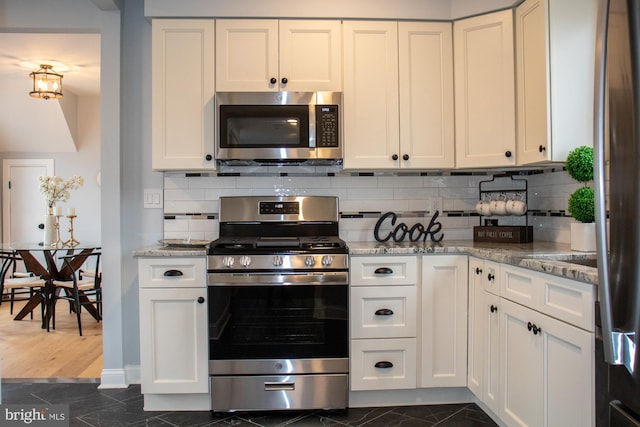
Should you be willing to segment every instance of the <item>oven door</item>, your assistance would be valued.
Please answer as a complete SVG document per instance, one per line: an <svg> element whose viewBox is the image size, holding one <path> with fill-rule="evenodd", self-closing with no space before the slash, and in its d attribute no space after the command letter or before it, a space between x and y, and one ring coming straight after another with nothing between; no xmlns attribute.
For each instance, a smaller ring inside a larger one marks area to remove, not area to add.
<svg viewBox="0 0 640 427"><path fill-rule="evenodd" d="M315 122L310 120L310 105L219 105L219 129L217 153L217 159L306 159L315 157L315 150L311 143L313 131L311 124L315 125Z"/></svg>
<svg viewBox="0 0 640 427"><path fill-rule="evenodd" d="M262 274L227 275L236 279L228 280L222 275L209 275L208 302L210 353L210 363L214 371L220 369L229 374L227 365L233 365L233 361L332 359L348 359L348 284L344 273L345 280L341 283L310 281L295 284L293 280L287 279L286 284L274 283L283 279L282 273L276 275ZM233 284L240 275L252 283ZM278 278L270 283L264 276Z"/></svg>

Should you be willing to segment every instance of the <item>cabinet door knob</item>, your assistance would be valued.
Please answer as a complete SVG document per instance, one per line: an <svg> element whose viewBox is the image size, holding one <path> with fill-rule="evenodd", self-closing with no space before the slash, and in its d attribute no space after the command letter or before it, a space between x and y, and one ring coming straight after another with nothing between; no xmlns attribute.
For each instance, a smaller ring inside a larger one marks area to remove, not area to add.
<svg viewBox="0 0 640 427"><path fill-rule="evenodd" d="M205 299L203 297L199 297L197 300L197 302L201 304L205 302Z"/></svg>
<svg viewBox="0 0 640 427"><path fill-rule="evenodd" d="M490 307L490 311L493 313L497 311L499 309L494 305L492 304Z"/></svg>
<svg viewBox="0 0 640 427"><path fill-rule="evenodd" d="M487 278L489 281L493 281L495 278L495 276L493 274L489 273L487 277Z"/></svg>
<svg viewBox="0 0 640 427"><path fill-rule="evenodd" d="M390 316L394 314L394 313L391 309L384 308L376 310L374 314L377 316Z"/></svg>
<svg viewBox="0 0 640 427"><path fill-rule="evenodd" d="M273 76L270 80L271 85L272 84L276 84L277 83L277 79L274 77Z"/></svg>
<svg viewBox="0 0 640 427"><path fill-rule="evenodd" d="M403 156L403 160L407 161L410 158L408 154L404 154Z"/></svg>
<svg viewBox="0 0 640 427"><path fill-rule="evenodd" d="M534 335L536 335L539 333L541 333L541 328L537 327L537 325L533 324L530 322L528 322L527 325L528 330L532 332L533 332Z"/></svg>
<svg viewBox="0 0 640 427"><path fill-rule="evenodd" d="M393 154L392 156L392 160L398 160L398 156L397 154Z"/></svg>
<svg viewBox="0 0 640 427"><path fill-rule="evenodd" d="M207 161L211 161L213 158L214 157L210 154L207 154L205 157L205 158Z"/></svg>
<svg viewBox="0 0 640 427"><path fill-rule="evenodd" d="M393 274L393 270L391 268L385 267L378 267L374 272L374 274L381 274L388 275Z"/></svg>
<svg viewBox="0 0 640 427"><path fill-rule="evenodd" d="M282 85L283 84L287 84L288 83L288 79L285 77L284 76L281 80Z"/></svg>
<svg viewBox="0 0 640 427"><path fill-rule="evenodd" d="M505 154L506 157L509 158L512 156L512 152L510 151L506 151Z"/></svg>
<svg viewBox="0 0 640 427"><path fill-rule="evenodd" d="M475 271L477 275L481 274L483 270L478 267L475 270Z"/></svg>
<svg viewBox="0 0 640 427"><path fill-rule="evenodd" d="M176 277L183 276L183 275L182 271L173 269L172 269L164 272L164 276L167 277Z"/></svg>
<svg viewBox="0 0 640 427"><path fill-rule="evenodd" d="M392 362L386 361L378 361L380 362L376 362L374 366L377 368L381 368L386 369L391 368L394 366Z"/></svg>
<svg viewBox="0 0 640 427"><path fill-rule="evenodd" d="M539 152L542 153L546 151L546 147L542 145L540 145L539 148Z"/></svg>

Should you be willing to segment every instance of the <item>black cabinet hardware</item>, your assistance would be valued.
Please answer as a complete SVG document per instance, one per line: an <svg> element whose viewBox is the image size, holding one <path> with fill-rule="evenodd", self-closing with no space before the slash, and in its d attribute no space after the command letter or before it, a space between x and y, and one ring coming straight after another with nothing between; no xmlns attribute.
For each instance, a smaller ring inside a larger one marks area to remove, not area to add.
<svg viewBox="0 0 640 427"><path fill-rule="evenodd" d="M183 276L183 273L179 270L171 269L173 270L168 270L164 272L164 276L167 277L172 277Z"/></svg>
<svg viewBox="0 0 640 427"><path fill-rule="evenodd" d="M490 311L493 313L495 313L498 309L498 307L492 304L490 307Z"/></svg>
<svg viewBox="0 0 640 427"><path fill-rule="evenodd" d="M213 158L214 157L210 154L207 154L205 157L205 158L207 161L211 161Z"/></svg>
<svg viewBox="0 0 640 427"><path fill-rule="evenodd" d="M383 308L381 309L376 310L374 314L377 316L389 316L394 314L394 312L390 309Z"/></svg>
<svg viewBox="0 0 640 427"><path fill-rule="evenodd" d="M381 368L386 369L391 368L393 367L393 363L388 361L380 361L374 364L376 365L373 365L377 368Z"/></svg>
<svg viewBox="0 0 640 427"><path fill-rule="evenodd" d="M509 158L512 156L512 152L510 151L506 151L505 154L506 157Z"/></svg>
<svg viewBox="0 0 640 427"><path fill-rule="evenodd" d="M398 160L398 156L397 154L393 154L392 156L392 160Z"/></svg>
<svg viewBox="0 0 640 427"><path fill-rule="evenodd" d="M403 160L408 161L410 157L409 156L408 154L404 154L403 156Z"/></svg>
<svg viewBox="0 0 640 427"><path fill-rule="evenodd" d="M542 145L539 145L539 152L542 153L546 151L546 147Z"/></svg>
<svg viewBox="0 0 640 427"><path fill-rule="evenodd" d="M276 84L277 80L275 77L273 77L270 79L270 83L272 84Z"/></svg>
<svg viewBox="0 0 640 427"><path fill-rule="evenodd" d="M282 84L286 84L288 83L288 79L285 77L284 76L281 80Z"/></svg>
<svg viewBox="0 0 640 427"><path fill-rule="evenodd" d="M391 268L385 267L378 267L373 273L378 275L381 274L388 275L393 274L393 270Z"/></svg>
<svg viewBox="0 0 640 427"><path fill-rule="evenodd" d="M475 270L476 274L478 275L482 273L484 271L478 267Z"/></svg>
<svg viewBox="0 0 640 427"><path fill-rule="evenodd" d="M487 277L489 281L493 281L495 278L495 276L493 274L489 273Z"/></svg>
<svg viewBox="0 0 640 427"><path fill-rule="evenodd" d="M537 327L537 325L533 324L530 322L528 322L527 326L528 330L533 332L534 335L536 335L539 333L541 333L541 328Z"/></svg>
<svg viewBox="0 0 640 427"><path fill-rule="evenodd" d="M205 299L203 297L199 297L197 300L198 303L201 304L205 302Z"/></svg>

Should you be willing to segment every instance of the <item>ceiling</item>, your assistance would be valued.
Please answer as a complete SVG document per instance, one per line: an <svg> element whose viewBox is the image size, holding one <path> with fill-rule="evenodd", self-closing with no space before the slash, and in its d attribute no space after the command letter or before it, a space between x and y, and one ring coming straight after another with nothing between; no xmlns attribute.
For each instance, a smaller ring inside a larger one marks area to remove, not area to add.
<svg viewBox="0 0 640 427"><path fill-rule="evenodd" d="M77 151L75 138L78 97L100 96L100 34L75 34L11 33L0 33L0 89L3 95L0 105L0 152L68 152ZM32 87L29 73L40 68L41 63L52 65L54 70L63 75L62 83L64 96L60 101L52 99L43 100L30 97L28 93ZM34 117L38 119L38 126L33 125Z"/></svg>

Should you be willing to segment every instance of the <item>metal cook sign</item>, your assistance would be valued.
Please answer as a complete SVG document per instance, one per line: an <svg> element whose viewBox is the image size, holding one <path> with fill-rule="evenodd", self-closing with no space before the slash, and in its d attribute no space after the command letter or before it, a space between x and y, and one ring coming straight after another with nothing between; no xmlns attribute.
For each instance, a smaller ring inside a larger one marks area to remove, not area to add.
<svg viewBox="0 0 640 427"><path fill-rule="evenodd" d="M436 211L432 217L428 226L425 228L423 224L419 223L409 226L403 223L396 224L398 217L394 212L388 212L382 215L377 222L374 229L374 238L380 242L385 242L391 239L396 242L402 242L407 236L412 243L420 240L425 241L429 238L434 242L441 242L445 234L441 233L442 225L437 219L440 211Z"/></svg>

